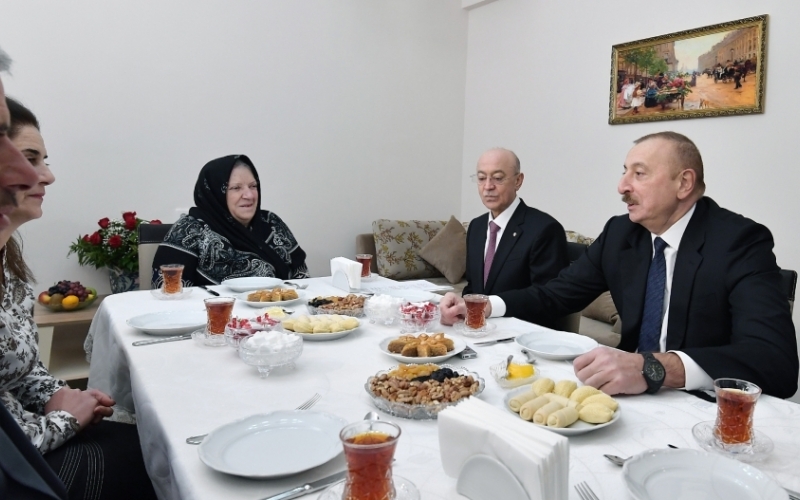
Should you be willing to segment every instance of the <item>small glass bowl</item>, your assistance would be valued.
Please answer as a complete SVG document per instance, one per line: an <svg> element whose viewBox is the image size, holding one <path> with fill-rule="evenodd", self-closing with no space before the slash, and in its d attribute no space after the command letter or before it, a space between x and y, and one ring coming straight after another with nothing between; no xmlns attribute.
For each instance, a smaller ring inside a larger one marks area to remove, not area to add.
<svg viewBox="0 0 800 500"><path fill-rule="evenodd" d="M298 335L294 335L295 339L291 342L277 350L271 349L265 346L255 347L250 347L246 341L239 343L238 351L240 357L246 364L257 367L261 378L266 378L272 369L284 366L294 366L294 361L301 355L303 348L303 339Z"/></svg>
<svg viewBox="0 0 800 500"><path fill-rule="evenodd" d="M405 303L400 306L396 313L401 325L401 333L432 332L432 327L439 323L440 313L439 308L434 304L429 302L415 302L413 303ZM425 306L431 303L433 307Z"/></svg>
<svg viewBox="0 0 800 500"><path fill-rule="evenodd" d="M496 364L490 366L490 373L497 383L503 388L509 389L532 383L539 378L539 372L536 366L533 366L534 372L530 377L511 379L506 378L506 359ZM531 364L526 362L525 364Z"/></svg>
<svg viewBox="0 0 800 500"><path fill-rule="evenodd" d="M376 295L365 301L364 308L364 313L371 323L386 326L391 326L395 324L399 321L398 314L399 306L404 303L404 299L385 295Z"/></svg>
<svg viewBox="0 0 800 500"><path fill-rule="evenodd" d="M225 341L227 345L233 348L238 349L241 341L246 339L255 334L256 330L249 328L236 328L226 327L224 337L225 335Z"/></svg>

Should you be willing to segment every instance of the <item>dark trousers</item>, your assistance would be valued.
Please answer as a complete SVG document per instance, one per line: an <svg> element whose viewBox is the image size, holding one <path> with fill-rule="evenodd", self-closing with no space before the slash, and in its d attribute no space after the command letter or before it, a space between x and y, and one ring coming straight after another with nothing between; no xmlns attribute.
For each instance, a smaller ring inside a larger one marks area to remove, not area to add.
<svg viewBox="0 0 800 500"><path fill-rule="evenodd" d="M124 500L129 499L144 500L157 498L150 479L145 468L137 428L133 425L107 421L103 421L98 424L90 426L60 447L46 454L44 458L66 486L70 500L76 499L87 500L113 499Z"/></svg>

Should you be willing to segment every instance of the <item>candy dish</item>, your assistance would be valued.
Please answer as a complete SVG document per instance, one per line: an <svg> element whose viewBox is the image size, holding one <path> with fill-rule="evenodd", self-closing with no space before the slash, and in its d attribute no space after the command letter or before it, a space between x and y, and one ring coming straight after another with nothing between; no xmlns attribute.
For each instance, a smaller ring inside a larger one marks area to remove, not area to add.
<svg viewBox="0 0 800 500"><path fill-rule="evenodd" d="M364 308L364 313L371 323L386 326L391 326L399 321L397 312L400 306L404 303L404 299L384 294L377 294L365 301Z"/></svg>
<svg viewBox="0 0 800 500"><path fill-rule="evenodd" d="M398 367L396 366L386 370L380 371L373 376L369 377L365 385L365 389L372 400L374 405L380 410L388 414L398 417L416 420L429 420L438 418L438 413L447 408L458 404L461 400L453 402L436 402L428 404L411 404L396 402L390 400L373 393L370 386L372 380L383 375L387 375ZM449 368L457 372L461 375L470 376L479 384L477 391L471 396L477 396L481 394L485 387L485 381L476 373L461 367L458 368L447 364L442 364L438 368Z"/></svg>
<svg viewBox="0 0 800 500"><path fill-rule="evenodd" d="M397 313L401 326L401 333L422 332L430 332L432 327L438 324L440 316L439 309L437 305L431 302L408 302L399 306Z"/></svg>
<svg viewBox="0 0 800 500"><path fill-rule="evenodd" d="M275 332L271 332L275 335L279 335L289 338L284 338L285 343L277 346L264 344L260 345L253 345L254 341L258 336L255 334L239 342L239 356L246 364L257 367L259 373L262 378L266 378L273 368L285 366L293 367L296 359L301 355L303 347L303 339L298 335Z"/></svg>

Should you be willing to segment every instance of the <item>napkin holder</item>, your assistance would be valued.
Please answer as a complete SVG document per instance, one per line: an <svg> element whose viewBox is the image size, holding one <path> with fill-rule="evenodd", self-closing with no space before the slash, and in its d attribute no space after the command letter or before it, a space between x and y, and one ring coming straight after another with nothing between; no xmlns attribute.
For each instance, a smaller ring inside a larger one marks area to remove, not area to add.
<svg viewBox="0 0 800 500"><path fill-rule="evenodd" d="M341 289L348 292L356 292L360 291L360 288L353 287L348 280L347 275L342 271L338 270L333 273L332 278L332 285L337 288Z"/></svg>
<svg viewBox="0 0 800 500"><path fill-rule="evenodd" d="M463 464L457 480L456 491L471 500L531 500L521 483L503 463L488 455L478 454L471 457Z"/></svg>

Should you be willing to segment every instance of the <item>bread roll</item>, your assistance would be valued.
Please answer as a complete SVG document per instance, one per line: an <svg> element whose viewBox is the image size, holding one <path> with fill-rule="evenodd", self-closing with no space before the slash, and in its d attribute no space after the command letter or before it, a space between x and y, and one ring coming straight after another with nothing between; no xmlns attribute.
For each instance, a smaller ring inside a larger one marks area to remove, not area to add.
<svg viewBox="0 0 800 500"><path fill-rule="evenodd" d="M519 411L520 417L527 421L531 421L536 411L550 402L548 399L542 396L540 396L528 401L521 406Z"/></svg>
<svg viewBox="0 0 800 500"><path fill-rule="evenodd" d="M604 393L599 393L586 398L582 401L584 405L595 404L600 404L607 407L612 411L616 411L619 405L616 400Z"/></svg>
<svg viewBox="0 0 800 500"><path fill-rule="evenodd" d="M555 382L551 379L547 378L541 378L531 383L531 389L535 392L537 396L552 392L555 386Z"/></svg>
<svg viewBox="0 0 800 500"><path fill-rule="evenodd" d="M553 393L547 393L542 396L548 398L552 402L557 402L565 407L571 407L575 408L579 410L581 405L577 402L573 401L566 397Z"/></svg>
<svg viewBox="0 0 800 500"><path fill-rule="evenodd" d="M584 399L592 395L601 394L601 391L591 386L583 386L574 390L569 397L569 399L577 402L582 403Z"/></svg>
<svg viewBox="0 0 800 500"><path fill-rule="evenodd" d="M582 407L579 411L579 418L586 422L596 424L608 423L613 417L614 412L605 406L598 404L589 404Z"/></svg>
<svg viewBox="0 0 800 500"><path fill-rule="evenodd" d="M551 401L537 410L534 414L533 421L538 424L542 425L546 425L547 420L550 414L555 412L563 408L561 404L557 402Z"/></svg>
<svg viewBox="0 0 800 500"><path fill-rule="evenodd" d="M577 389L577 382L570 380L561 380L555 384L553 391L555 394L563 396L568 398L571 394L571 393Z"/></svg>
<svg viewBox="0 0 800 500"><path fill-rule="evenodd" d="M537 395L534 391L529 391L520 394L514 397L509 400L509 408L513 411L518 413L520 410L522 405L531 400L536 399Z"/></svg>
<svg viewBox="0 0 800 500"><path fill-rule="evenodd" d="M566 407L552 413L548 416L547 423L548 427L562 428L567 427L579 419L579 412L574 407Z"/></svg>

